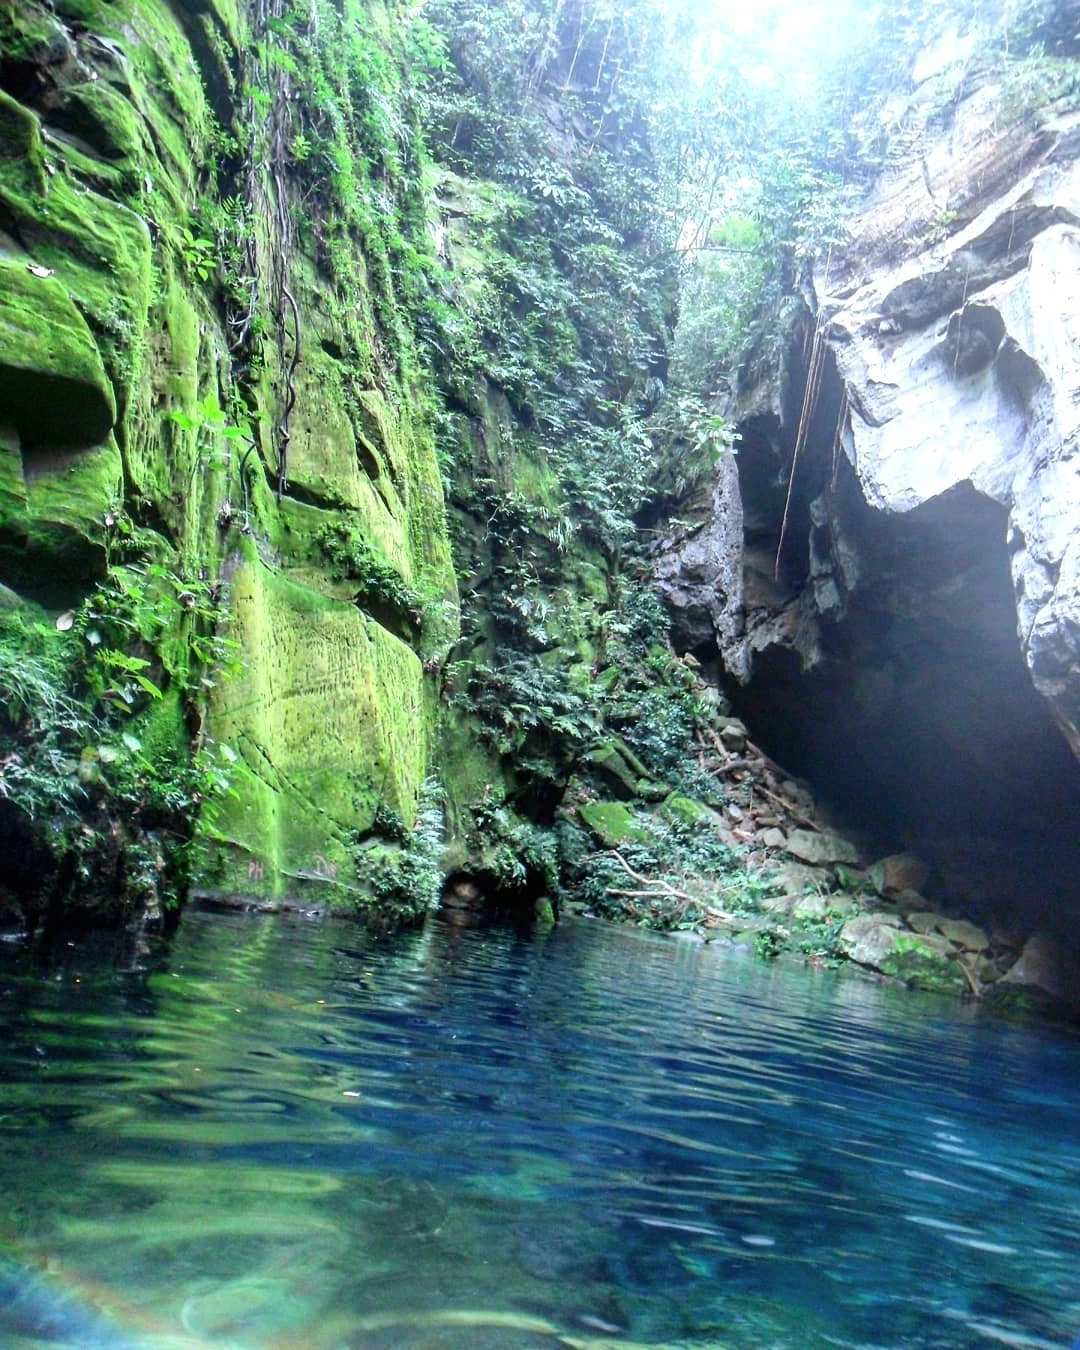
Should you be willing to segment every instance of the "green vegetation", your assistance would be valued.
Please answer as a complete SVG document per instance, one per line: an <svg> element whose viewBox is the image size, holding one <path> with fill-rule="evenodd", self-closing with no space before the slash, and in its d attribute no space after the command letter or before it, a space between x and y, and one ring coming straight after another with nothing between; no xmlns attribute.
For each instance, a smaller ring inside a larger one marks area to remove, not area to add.
<svg viewBox="0 0 1080 1350"><path fill-rule="evenodd" d="M845 246L853 212L912 126L892 121L918 54L950 35L963 38L961 83L990 66L1003 68L1005 98L1003 121L1037 121L1053 109L1077 106L1076 27L1053 0L1007 0L988 8L971 0L905 0L898 5L857 7L838 1L822 5L803 41L786 40L784 15L765 6L734 21L714 18L704 42L709 77L683 82L668 101L659 129L666 160L681 164L677 212L684 226L681 307L671 366L671 385L711 396L735 390L758 365L777 370L787 333L800 312L799 285L812 259L824 264ZM914 112L940 124L949 116L955 89L941 106ZM941 209L938 229L950 223ZM928 234L911 245L933 242Z"/></svg>
<svg viewBox="0 0 1080 1350"><path fill-rule="evenodd" d="M720 458L737 450L722 401L750 360L777 357L808 259L842 246L846 214L888 157L878 112L929 31L973 22L973 5L911 0L841 28L829 60L813 65L767 9L734 25L693 3L440 0L409 8L388 0L211 0L195 8L132 0L12 0L0 13L5 86L0 95L0 620L0 836L18 860L11 888L30 916L122 895L124 915L175 904L193 877L204 890L279 898L299 892L402 921L419 918L437 894L441 829L449 862L524 907L580 884L609 913L628 869L688 896L696 874L718 893L749 884L706 813L724 797L688 752L708 724L694 676L669 647L666 618L649 587L649 530L708 489ZM1049 0L1010 0L971 50L1006 60L1008 117L1076 99L1074 36ZM954 225L944 206L931 230Z"/></svg>
<svg viewBox="0 0 1080 1350"><path fill-rule="evenodd" d="M375 928L392 928L416 922L437 906L442 890L441 858L444 839L443 793L437 781L429 778L422 786L415 822L410 829L396 812L381 808L373 822L373 834L359 841L355 853L356 876L363 896L354 902L356 915Z"/></svg>
<svg viewBox="0 0 1080 1350"><path fill-rule="evenodd" d="M232 751L205 738L197 719L207 682L225 675L234 649L218 628L219 596L160 567L116 568L76 611L67 611L51 623L29 607L0 614L0 731L6 749L0 767L0 830L14 863L11 883L31 925L63 909L68 919L84 915L97 923L149 911L162 920L181 900L190 864L189 849L196 819L211 820L219 797L228 792Z"/></svg>

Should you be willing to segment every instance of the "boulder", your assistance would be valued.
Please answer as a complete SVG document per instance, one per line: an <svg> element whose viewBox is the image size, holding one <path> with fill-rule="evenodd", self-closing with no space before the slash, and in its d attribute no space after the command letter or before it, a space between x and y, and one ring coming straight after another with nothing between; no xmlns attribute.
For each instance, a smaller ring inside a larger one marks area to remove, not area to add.
<svg viewBox="0 0 1080 1350"><path fill-rule="evenodd" d="M579 814L583 822L602 845L607 848L616 848L628 841L645 841L645 833L639 825L632 811L622 802L593 801L579 807Z"/></svg>
<svg viewBox="0 0 1080 1350"><path fill-rule="evenodd" d="M858 855L855 846L849 841L839 836L829 833L800 829L789 832L786 847L787 852L802 861L812 864L857 863Z"/></svg>
<svg viewBox="0 0 1080 1350"><path fill-rule="evenodd" d="M792 919L800 921L821 921L826 918L831 908L830 900L823 896L817 895L803 897L796 901L791 910Z"/></svg>
<svg viewBox="0 0 1080 1350"><path fill-rule="evenodd" d="M795 861L788 861L779 866L773 875L777 884L782 887L785 893L796 898L809 894L818 894L828 887L829 875L826 870Z"/></svg>
<svg viewBox="0 0 1080 1350"><path fill-rule="evenodd" d="M1080 1006L1080 960L1075 941L1066 942L1056 935L1041 930L1032 935L1025 944L1018 960L1002 978L1001 984L1033 986L1070 1005Z"/></svg>
<svg viewBox="0 0 1080 1350"><path fill-rule="evenodd" d="M868 870L868 876L879 895L896 895L905 891L920 892L929 877L929 870L925 863L910 854L904 853L889 856L876 861Z"/></svg>
<svg viewBox="0 0 1080 1350"><path fill-rule="evenodd" d="M936 935L921 935L898 932L893 950L885 955L878 967L881 971L914 987L937 992L962 993L968 988L967 982L954 955L951 945L946 939Z"/></svg>
<svg viewBox="0 0 1080 1350"><path fill-rule="evenodd" d="M943 916L931 911L914 911L906 914L906 922L913 931L923 934L936 932L938 923L944 921Z"/></svg>
<svg viewBox="0 0 1080 1350"><path fill-rule="evenodd" d="M859 912L859 905L852 897L839 894L832 894L827 897L827 912L829 916L844 917L849 917Z"/></svg>
<svg viewBox="0 0 1080 1350"><path fill-rule="evenodd" d="M768 828L763 831L760 836L760 841L763 846L767 848L780 849L785 849L788 841L786 836L783 831L777 828Z"/></svg>
<svg viewBox="0 0 1080 1350"><path fill-rule="evenodd" d="M600 742L585 754L583 758L602 782L605 789L620 798L629 800L637 796L642 775L638 770L639 766L632 763L622 747L611 738Z"/></svg>
<svg viewBox="0 0 1080 1350"><path fill-rule="evenodd" d="M748 731L744 724L736 719L723 719L719 725L719 737L725 749L733 754L741 754L746 748L748 737Z"/></svg>
<svg viewBox="0 0 1080 1350"><path fill-rule="evenodd" d="M898 919L889 914L875 913L850 920L840 932L840 946L852 960L918 988L944 992L961 992L966 986L966 980L952 956L952 945L940 935L911 933L900 928Z"/></svg>
<svg viewBox="0 0 1080 1350"><path fill-rule="evenodd" d="M984 952L989 945L988 936L982 928L970 921L945 918L939 916L936 926L936 931L956 946L968 951L979 953Z"/></svg>
<svg viewBox="0 0 1080 1350"><path fill-rule="evenodd" d="M839 936L839 948L855 962L876 969L881 969L884 959L895 951L900 921L894 916L881 913L874 913L850 919L844 926Z"/></svg>
<svg viewBox="0 0 1080 1350"><path fill-rule="evenodd" d="M732 843L732 837L722 816L711 808L692 798L680 793L669 793L659 808L661 817L673 824L683 824L708 829L718 834L725 843Z"/></svg>

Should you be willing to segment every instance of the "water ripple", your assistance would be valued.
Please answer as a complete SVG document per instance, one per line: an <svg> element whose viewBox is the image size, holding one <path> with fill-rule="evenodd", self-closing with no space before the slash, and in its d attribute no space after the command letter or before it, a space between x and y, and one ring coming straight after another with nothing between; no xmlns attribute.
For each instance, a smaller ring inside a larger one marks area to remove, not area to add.
<svg viewBox="0 0 1080 1350"><path fill-rule="evenodd" d="M847 1346L963 1350L986 1344L1065 1345L1080 1327L1080 1051L1076 1041L1009 1029L933 999L578 923L536 940L432 925L424 934L367 944L345 925L192 915L171 948L149 971L69 970L46 981L14 967L0 1009L0 1033L8 1050L0 1102L7 1143L0 1169L13 1240L25 1264L61 1272L65 1296L110 1311L142 1343L284 1347L496 1345L783 1347Z"/></svg>

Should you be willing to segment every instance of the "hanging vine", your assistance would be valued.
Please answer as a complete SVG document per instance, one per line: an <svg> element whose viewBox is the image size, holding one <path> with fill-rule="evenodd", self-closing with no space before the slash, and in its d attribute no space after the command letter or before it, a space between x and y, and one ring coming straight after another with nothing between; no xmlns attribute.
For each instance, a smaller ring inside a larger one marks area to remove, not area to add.
<svg viewBox="0 0 1080 1350"><path fill-rule="evenodd" d="M261 353L255 349L262 331L259 315L266 276L269 319L277 340L279 371L277 385L278 414L274 430L278 497L287 491L291 418L296 402L295 374L302 355L301 312L290 287L295 230L288 189L295 95L293 87L294 60L286 43L296 13L287 21L285 0L252 0L252 39L244 62L243 161L239 174L240 209L236 214L242 234L241 263L231 289L227 321L235 372L246 383L261 366ZM265 230L266 260L260 254L261 230ZM313 6L310 20L312 31L317 33L317 17Z"/></svg>

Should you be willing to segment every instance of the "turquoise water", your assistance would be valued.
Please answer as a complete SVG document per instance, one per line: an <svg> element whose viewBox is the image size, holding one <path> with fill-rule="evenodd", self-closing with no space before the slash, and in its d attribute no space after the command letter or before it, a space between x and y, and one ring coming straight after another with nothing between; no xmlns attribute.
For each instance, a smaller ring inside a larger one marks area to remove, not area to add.
<svg viewBox="0 0 1080 1350"><path fill-rule="evenodd" d="M1080 1040L1052 1030L1006 1026L952 1002L578 921L533 938L433 923L425 933L374 942L345 924L190 913L172 945L119 964L72 950L61 965L44 971L9 953L1 964L0 1346L300 1348L379 1347L902 1347L1067 1346L1080 1328Z"/></svg>

